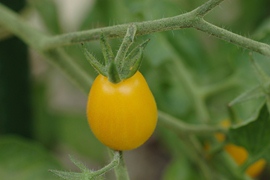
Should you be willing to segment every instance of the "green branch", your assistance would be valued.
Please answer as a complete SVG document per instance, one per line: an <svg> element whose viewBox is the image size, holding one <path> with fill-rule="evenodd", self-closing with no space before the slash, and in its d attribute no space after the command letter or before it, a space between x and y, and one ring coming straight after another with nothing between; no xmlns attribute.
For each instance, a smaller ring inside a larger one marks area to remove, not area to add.
<svg viewBox="0 0 270 180"><path fill-rule="evenodd" d="M204 32L228 42L242 47L259 53L270 57L270 46L267 44L256 41L239 35L224 29L216 26L208 22L203 19L199 19L195 22L197 23L193 23L192 26L193 27Z"/></svg>
<svg viewBox="0 0 270 180"><path fill-rule="evenodd" d="M51 60L49 60L65 72L65 73L79 85L86 94L88 92L92 80L73 59L67 56L63 50L58 47L75 44L89 41L98 40L102 32L107 38L123 38L130 23L78 32L70 33L54 36L49 36L36 30L30 26L16 14L1 4L0 5L0 26L4 29L14 34L20 38L32 48L36 50ZM192 11L177 16L159 19L151 21L137 22L131 23L137 26L136 36L151 34L157 32L175 30L179 30L185 28L194 28L226 41L270 57L270 46L266 44L244 37L214 25L204 20L203 17L216 6L220 4L223 0L210 0ZM160 123L177 132L183 132L189 134L210 134L218 132L226 133L226 131L220 127L203 125L192 125L179 120L163 112L159 111ZM206 118L207 120L207 114L203 102L200 98L197 108ZM116 161L112 160L113 164L109 164L109 169L117 165L119 156L115 154ZM189 83L188 85L190 89L195 89L192 93L197 96L198 94L194 85ZM208 169L205 170L206 177L208 177ZM204 167L204 161L201 161L202 167ZM202 160L198 154L197 159ZM195 145L191 143L191 148ZM100 170L97 174L102 173ZM186 142L190 142L189 138ZM78 175L76 172L74 176ZM186 80L190 80L187 77ZM125 168L124 163L123 166Z"/></svg>
<svg viewBox="0 0 270 180"><path fill-rule="evenodd" d="M174 17L160 19L152 21L136 22L101 28L94 29L78 32L64 34L52 37L43 41L42 46L43 49L48 49L57 47L65 45L70 45L89 41L98 40L102 32L106 37L111 38L123 38L126 32L126 29L132 24L136 25L137 29L137 36L149 34L157 32L167 31L180 29L190 27L190 22L193 20L188 18L190 18L189 14L184 14Z"/></svg>
<svg viewBox="0 0 270 180"><path fill-rule="evenodd" d="M103 175L114 168L116 168L120 162L121 158L121 154L119 151L115 151L113 157L112 161L108 164L102 168L98 170L94 171L88 169L84 164L79 161L78 161L71 156L70 155L70 160L79 168L81 172L70 172L54 170L50 170L51 172L60 177L67 180L86 180L95 179Z"/></svg>
<svg viewBox="0 0 270 180"><path fill-rule="evenodd" d="M36 50L45 57L51 63L58 67L77 85L85 92L88 92L93 79L75 62L75 60L68 56L63 50L59 48L55 49L51 49L46 51L42 48L40 44L46 39L50 39L51 37L44 34L36 30L30 26L14 12L4 6L0 2L0 23L1 29L4 29L6 33L11 32L20 38L32 48Z"/></svg>
<svg viewBox="0 0 270 180"><path fill-rule="evenodd" d="M192 11L195 15L196 16L202 17L204 16L211 10L217 6L223 1L225 0L211 0L209 1L208 1L202 5Z"/></svg>
<svg viewBox="0 0 270 180"><path fill-rule="evenodd" d="M137 36L149 34L157 32L167 31L172 30L177 30L185 28L195 28L226 41L240 46L247 49L257 52L270 57L270 45L256 41L234 33L214 25L201 18L215 7L220 4L223 0L210 0L201 6L190 12L182 14L177 16L155 20L153 21L135 22L131 23L137 26ZM113 26L72 33L64 34L50 38L44 40L42 44L42 48L47 49L65 45L69 45L89 41L98 40L102 31L109 38L120 38L124 37L126 30L130 23L127 24L124 24Z"/></svg>
<svg viewBox="0 0 270 180"><path fill-rule="evenodd" d="M111 149L108 148L108 152L111 159L113 159L116 153L120 154L119 155L118 164L114 169L115 175L117 180L129 180L129 177L127 169L125 165L124 159L123 156L123 151L115 151Z"/></svg>
<svg viewBox="0 0 270 180"><path fill-rule="evenodd" d="M233 77L230 77L224 81L221 81L211 85L200 87L200 93L203 98L204 99L205 99L218 93L234 87L239 83L238 80L235 76L231 76Z"/></svg>
<svg viewBox="0 0 270 180"><path fill-rule="evenodd" d="M159 19L151 21L137 22L130 23L107 27L94 29L78 32L64 34L52 37L43 41L42 45L43 49L47 49L54 48L59 46L68 45L89 41L98 40L101 34L102 33L109 38L120 38L124 37L127 28L132 24L136 25L137 29L136 36L150 34L152 33L165 31L176 30L192 27L197 17L204 15L224 0L211 0L194 10L190 12L182 14L177 16Z"/></svg>
<svg viewBox="0 0 270 180"><path fill-rule="evenodd" d="M187 93L190 94L190 98L191 97L194 104L194 108L196 112L198 119L199 120L203 122L207 122L210 120L210 116L205 103L205 98L204 94L200 93L202 92L202 87L198 86L195 81L192 74L188 68L186 66L181 57L178 53L174 46L171 45L166 38L163 38L162 44L166 43L166 47L170 47L171 51L170 50L170 55L172 58L173 64L172 71L175 73L173 74L183 82L180 83L183 83Z"/></svg>
<svg viewBox="0 0 270 180"><path fill-rule="evenodd" d="M43 39L48 38L46 35L38 31L30 26L22 19L18 16L18 14L12 11L0 3L0 26L6 30L11 32L20 38L27 44L33 48L36 49L43 49L39 46Z"/></svg>
<svg viewBox="0 0 270 180"><path fill-rule="evenodd" d="M117 180L128 180L130 179L128 173L124 160L123 155L123 151L119 151L119 155L120 155L119 159L119 163L118 166L114 167L116 168L114 169Z"/></svg>
<svg viewBox="0 0 270 180"><path fill-rule="evenodd" d="M197 114L199 118L202 122L207 122L210 120L210 116L206 106L204 96L200 93L201 87L200 87L197 85L192 77L192 75L182 62L181 60L182 59L176 58L180 56L175 56L174 60L173 58L175 68L177 68L177 71L174 72L178 73L178 76L176 77L181 77L183 82L185 85L187 89L187 91L191 96L194 103L194 107Z"/></svg>
<svg viewBox="0 0 270 180"><path fill-rule="evenodd" d="M137 31L136 36L171 30L177 30L185 28L195 28L229 42L262 54L270 57L270 46L267 44L252 40L216 26L202 19L204 15L220 4L224 0L210 0L192 11L177 16L159 19L151 21L137 22L131 23L137 26ZM28 44L33 48L43 51L61 46L75 44L88 41L99 40L101 32L109 38L120 38L124 37L126 30L130 23L106 27L71 33L64 34L50 37L43 34L28 25L13 12L0 4L0 26L2 26L6 29L23 39Z"/></svg>
<svg viewBox="0 0 270 180"><path fill-rule="evenodd" d="M167 127L176 132L186 133L193 134L202 135L213 134L219 132L226 133L227 131L227 130L219 126L213 126L201 124L197 125L193 125L185 122L174 117L164 112L160 111L158 113L159 119L159 123Z"/></svg>

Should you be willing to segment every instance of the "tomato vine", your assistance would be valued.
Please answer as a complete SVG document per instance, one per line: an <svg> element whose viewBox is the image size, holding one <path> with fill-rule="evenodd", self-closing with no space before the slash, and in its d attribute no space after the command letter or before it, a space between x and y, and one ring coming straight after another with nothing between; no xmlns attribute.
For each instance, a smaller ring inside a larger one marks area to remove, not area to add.
<svg viewBox="0 0 270 180"><path fill-rule="evenodd" d="M91 63L100 74L107 76L111 82L118 83L125 79L127 79L134 75L139 67L143 49L147 43L146 41L134 49L133 54L126 54L135 36L138 36L173 30L178 30L186 28L193 28L199 30L228 42L261 54L270 57L270 47L268 44L253 40L249 38L239 35L210 23L204 19L205 15L214 8L220 4L224 0L210 0L199 7L189 12L172 17L164 18L151 21L136 22L83 31L51 36L38 31L30 26L24 21L21 20L18 15L0 4L0 23L1 27L5 28L5 32L9 32L14 34L22 39L31 47L47 58L62 70L86 93L88 93L89 88L95 79L86 73L78 64L75 59L68 56L62 47L97 40L101 37L101 44L105 62L104 66L97 61L90 53L86 51L86 56L91 59ZM214 87L200 87L195 84L185 67L181 64L176 64L181 76L187 88L192 95L195 106L196 112L200 115L203 122L208 122L209 116L205 104L205 99L208 95L219 91L223 88L230 86L236 82L232 80ZM181 131L190 134L210 134L218 132L227 133L229 132L222 127L205 125L206 126L192 125L184 122L164 112L159 111L159 116L162 124L171 128L177 132ZM190 152L198 162L205 176L213 179L210 169L205 164L205 160L200 153L203 147L199 144L198 140L180 133L183 140L188 147L195 148ZM124 38L124 42L120 48L122 52L114 56L104 37L109 38ZM257 95L268 97L267 93L263 92L260 86L249 91L242 97L233 102L249 98L246 96L252 94L253 90L257 91ZM131 39L125 37L126 31L132 23L136 29L127 34L133 34ZM121 158L119 152L115 152L115 157L111 167L115 167ZM135 61L130 64L120 65L124 64L124 60L127 56L134 57ZM240 175L236 173L235 177L241 176L242 179L249 179L244 175ZM112 62L112 58L119 64L117 68ZM225 161L230 164L228 158L224 156ZM267 80L263 80L263 85L267 84ZM135 70L130 65L136 64ZM106 167L104 172L108 170ZM122 68L127 66L127 69ZM229 166L234 168L234 165Z"/></svg>

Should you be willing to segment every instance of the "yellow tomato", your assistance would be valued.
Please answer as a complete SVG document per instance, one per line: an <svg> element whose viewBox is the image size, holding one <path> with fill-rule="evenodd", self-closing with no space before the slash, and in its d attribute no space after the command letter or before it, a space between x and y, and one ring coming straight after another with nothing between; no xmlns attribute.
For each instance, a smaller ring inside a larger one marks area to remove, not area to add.
<svg viewBox="0 0 270 180"><path fill-rule="evenodd" d="M237 146L233 144L229 144L225 146L225 149L235 161L238 165L242 165L247 159L248 157L248 153L243 147ZM264 168L266 164L266 161L263 159L261 159L257 161L247 168L246 172L250 177L256 177L261 173Z"/></svg>
<svg viewBox="0 0 270 180"><path fill-rule="evenodd" d="M237 146L233 144L227 144L225 147L226 152L231 156L238 165L241 165L247 160L248 156L248 152L243 147ZM261 159L257 161L247 168L246 172L250 177L257 177L263 170L266 164L266 161L263 159ZM225 138L223 134L216 134L216 138L220 141L224 141ZM230 126L230 122L226 120L224 121L222 121L221 125L224 127L228 127Z"/></svg>
<svg viewBox="0 0 270 180"><path fill-rule="evenodd" d="M114 150L130 150L138 147L148 140L154 131L157 123L157 109L155 101L146 81L140 72L136 72L132 77L115 84L110 82L107 77L100 75L99 74L93 83L89 94L87 106L87 115L89 124L92 131L96 137L98 139L104 144Z"/></svg>

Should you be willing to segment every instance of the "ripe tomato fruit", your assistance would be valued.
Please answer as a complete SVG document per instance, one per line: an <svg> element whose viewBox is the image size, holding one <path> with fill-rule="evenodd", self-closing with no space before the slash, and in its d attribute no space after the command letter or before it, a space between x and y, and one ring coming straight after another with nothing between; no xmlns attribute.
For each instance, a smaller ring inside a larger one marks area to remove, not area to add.
<svg viewBox="0 0 270 180"><path fill-rule="evenodd" d="M248 156L248 152L243 147L237 146L233 144L229 144L225 146L225 149L230 156L234 159L237 164L240 165L244 163L247 160ZM249 176L254 178L258 176L262 171L264 168L266 164L266 161L263 159L261 159L257 161L247 168L246 172Z"/></svg>
<svg viewBox="0 0 270 180"><path fill-rule="evenodd" d="M248 153L245 148L231 144L227 144L225 147L226 152L231 156L238 165L242 165L247 159L248 157ZM266 164L266 162L264 159L260 159L251 165L250 165L246 171L246 172L250 177L254 178L258 176L263 170ZM225 140L225 138L223 134L216 134L216 138L221 142ZM223 121L222 120L221 125L224 127L228 127L230 126L230 122L227 120Z"/></svg>
<svg viewBox="0 0 270 180"><path fill-rule="evenodd" d="M132 77L115 84L110 82L107 77L99 74L93 83L89 94L87 106L87 114L88 122L93 133L96 137L99 140L104 144L114 150L130 150L138 147L148 140L154 131L157 123L157 109L155 101L147 83L141 73L137 71Z"/></svg>

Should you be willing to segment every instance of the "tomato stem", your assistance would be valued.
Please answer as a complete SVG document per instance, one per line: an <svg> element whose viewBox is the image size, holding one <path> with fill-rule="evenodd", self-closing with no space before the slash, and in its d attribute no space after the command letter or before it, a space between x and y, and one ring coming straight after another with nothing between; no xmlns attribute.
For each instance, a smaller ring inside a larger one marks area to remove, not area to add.
<svg viewBox="0 0 270 180"><path fill-rule="evenodd" d="M128 173L124 160L123 155L123 151L119 151L120 156L119 161L119 162L118 166L114 169L117 180L128 180L130 179Z"/></svg>
<svg viewBox="0 0 270 180"><path fill-rule="evenodd" d="M183 132L189 134L203 135L216 133L220 132L225 133L227 133L227 129L224 128L219 126L201 125L194 125L187 123L186 123L182 120L180 120L164 112L159 110L158 112L159 120L160 120L159 123L169 128L177 133L178 132Z"/></svg>
<svg viewBox="0 0 270 180"><path fill-rule="evenodd" d="M143 51L150 39L148 39L138 46L133 49L129 54L127 54L130 47L133 43L137 29L135 25L130 25L127 30L126 34L117 53L115 59L111 47L109 44L103 33L101 33L100 38L100 43L102 51L104 57L104 61L105 65L101 64L88 50L82 42L83 50L86 58L94 69L100 74L104 76L108 77L109 81L115 84L120 82L125 79L132 77L138 70L141 64L143 56Z"/></svg>
<svg viewBox="0 0 270 180"><path fill-rule="evenodd" d="M106 173L119 165L121 157L120 152L116 151L115 152L112 161L108 164L102 168L98 170L94 171L90 170L82 163L78 161L71 156L70 155L70 159L72 162L74 164L79 168L81 172L70 172L54 170L49 170L53 173L62 178L67 180L82 179L95 179L100 176Z"/></svg>
<svg viewBox="0 0 270 180"><path fill-rule="evenodd" d="M116 84L122 81L121 79L116 65L115 62L112 62L109 67L108 70L108 77L109 81L115 84Z"/></svg>

